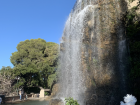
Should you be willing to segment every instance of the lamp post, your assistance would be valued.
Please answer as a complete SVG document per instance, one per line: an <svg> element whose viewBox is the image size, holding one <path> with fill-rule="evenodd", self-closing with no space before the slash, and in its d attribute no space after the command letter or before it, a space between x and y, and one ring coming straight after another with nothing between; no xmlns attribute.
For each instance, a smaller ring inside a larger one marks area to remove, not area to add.
<svg viewBox="0 0 140 105"><path fill-rule="evenodd" d="M18 94L18 81L20 78L21 77L17 77L17 96Z"/></svg>

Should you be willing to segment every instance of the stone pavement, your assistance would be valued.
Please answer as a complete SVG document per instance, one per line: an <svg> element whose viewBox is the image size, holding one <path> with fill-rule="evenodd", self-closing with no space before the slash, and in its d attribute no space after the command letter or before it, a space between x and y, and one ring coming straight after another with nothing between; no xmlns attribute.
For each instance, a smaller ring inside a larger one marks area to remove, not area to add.
<svg viewBox="0 0 140 105"><path fill-rule="evenodd" d="M8 101L5 103L18 103L31 100L45 100L46 98L47 97L40 98L36 98L32 97L34 98L31 97L29 98L28 98L24 100L16 99L18 100L12 101Z"/></svg>

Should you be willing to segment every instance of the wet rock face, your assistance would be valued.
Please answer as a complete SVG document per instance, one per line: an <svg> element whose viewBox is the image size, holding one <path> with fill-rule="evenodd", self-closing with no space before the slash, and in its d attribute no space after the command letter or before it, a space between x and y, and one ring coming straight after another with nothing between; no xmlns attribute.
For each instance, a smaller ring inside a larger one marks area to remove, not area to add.
<svg viewBox="0 0 140 105"><path fill-rule="evenodd" d="M123 90L127 88L122 88L123 86L121 85L126 85L126 83L122 83L122 78L126 77L121 75L123 71L124 73L122 74L127 75L125 73L127 69L125 67L128 65L125 63L123 63L123 66L125 66L121 72L122 69L118 66L121 65L119 55L120 57L119 45L120 41L124 40L125 38L124 28L123 24L120 19L121 19L122 14L126 12L127 8L126 2L122 0L121 1L113 0L101 0L98 4L100 8L94 12L98 14L94 16L89 16L89 20L87 21L87 25L85 25L84 31L83 46L81 46L82 52L81 54L83 71L83 78L86 74L85 85L87 86L87 90L86 95L87 93L87 98L94 102L98 105L112 105L119 104L120 97L122 97L126 94ZM97 99L92 99L92 95L96 95ZM122 58L122 62L126 62L123 60Z"/></svg>
<svg viewBox="0 0 140 105"><path fill-rule="evenodd" d="M55 97L56 96L60 89L59 87L61 87L58 85L61 85L57 83L57 84L54 85L52 89L51 97Z"/></svg>
<svg viewBox="0 0 140 105"><path fill-rule="evenodd" d="M80 75L83 79L82 85L81 88L85 87L81 93L84 98L84 104L88 104L90 105L94 103L94 104L99 105L119 105L121 98L126 95L127 91L127 87L126 76L127 67L126 59L124 59L124 57L127 53L126 49L121 48L125 50L121 50L120 42L125 41L125 33L123 24L121 20L122 15L126 12L127 8L127 4L126 4L125 0L81 0L81 1L80 5L75 4L73 11L76 11L74 15L77 13L79 13L87 7L84 5L90 5L90 7L86 9L88 11L84 18L85 18L84 22L84 26L82 32L84 32L80 35L83 35L80 41L78 42L82 43L78 46L80 53L78 51L78 54L80 54L80 61L78 65L80 65L80 69L76 69L76 70L80 70L81 74ZM69 60L73 57L72 56L68 54L74 54L71 51L74 51L73 46L71 46L75 44L67 44L72 42L73 40L71 37L75 36L73 34L71 35L65 33L67 32L73 28L74 24L72 22L69 28L64 29L63 42L61 45L61 48L62 56L65 56L65 58L61 60L64 61L62 67L65 68L66 63L65 65L67 55L71 56L67 59ZM70 87L66 87L68 86L72 86L63 84L62 86L64 85L66 89ZM71 84L72 80L67 80L68 83ZM68 65L67 68L72 68L72 65ZM77 6L80 6L80 10L77 9ZM73 17L72 15L70 21L72 21ZM76 42L79 39L75 37ZM78 35L78 32L76 30L76 35ZM69 90L69 94L73 93ZM64 71L63 73L69 73L65 71ZM122 44L123 47L126 44ZM73 76L71 72L69 74ZM68 49L69 48L73 49L71 50ZM70 50L67 52L67 49ZM74 62L70 62L68 63L72 63ZM67 77L70 78L71 76ZM77 0L78 3L79 0ZM68 25L68 23L65 24ZM76 24L75 27L77 27ZM62 92L63 94L63 89Z"/></svg>
<svg viewBox="0 0 140 105"><path fill-rule="evenodd" d="M63 105L65 104L61 101L63 100L56 99L52 99L49 103L49 105Z"/></svg>

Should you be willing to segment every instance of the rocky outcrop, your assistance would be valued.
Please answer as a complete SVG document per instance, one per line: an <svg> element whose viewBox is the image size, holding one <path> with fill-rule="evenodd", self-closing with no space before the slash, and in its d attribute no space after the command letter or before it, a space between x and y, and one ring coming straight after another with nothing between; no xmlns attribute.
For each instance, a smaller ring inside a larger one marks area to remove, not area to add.
<svg viewBox="0 0 140 105"><path fill-rule="evenodd" d="M61 85L57 83L56 85L55 83L52 89L51 97L55 97L59 91L60 90L60 86L58 85Z"/></svg>
<svg viewBox="0 0 140 105"><path fill-rule="evenodd" d="M75 14L78 13L83 10L86 13L84 10L84 5L91 5L85 9L88 11L85 17L83 30L82 29L83 33L82 43L80 46L80 52L76 53L81 56L80 59L81 64L76 65L78 66L80 65L80 70L82 73L83 83L83 87L80 88L86 87L86 91L81 91L83 92L79 93L80 97L84 96L85 98L83 103L86 104L92 103L96 103L96 105L119 105L120 101L126 94L128 92L127 87L127 71L129 67L128 61L127 48L125 38L125 32L124 25L121 19L126 12L127 10L127 2L124 0L88 0L90 1L82 0L78 0L73 10ZM73 45L75 44L72 44L77 42L78 38L77 39L71 38L71 37L75 36L70 34L74 34L74 33L66 34L66 32L74 27L78 27L72 23L70 26L70 28L66 28L66 30L64 30L64 34L63 38L65 39L61 45L62 52L62 56L64 56L63 60L62 60L65 65L61 67L65 67L66 63L65 63L67 59L68 60L72 59L72 57L71 56L76 48L75 49L68 45ZM66 49L68 49L68 47L73 50L73 52L66 52ZM78 2L81 2L80 6L81 10L78 10L77 7L79 6ZM74 17L70 14L71 17L69 21L71 22ZM68 84L71 84L72 80L67 80ZM68 68L72 68L71 65L67 65L66 69ZM65 88L70 88L67 86L72 86L70 85L65 86L64 84ZM65 58L68 54L70 54L69 55L68 59ZM71 90L67 92L71 95ZM84 16L80 14L79 14L78 16ZM69 22L65 24L69 25ZM71 71L69 74L72 75ZM69 38L68 40L68 36L69 34ZM65 75L66 71L64 71ZM73 62L69 62L72 63L73 65ZM73 60L75 60L74 57ZM60 91L63 92L63 90ZM78 32L80 31L75 31ZM66 44L69 43L71 44Z"/></svg>
<svg viewBox="0 0 140 105"><path fill-rule="evenodd" d="M135 0L132 2L127 1L128 5L127 4L128 8L128 9L132 9L131 8L138 5L139 0Z"/></svg>
<svg viewBox="0 0 140 105"><path fill-rule="evenodd" d="M83 44L84 46L81 47L82 51L81 56L82 59L83 77L86 77L85 84L87 88L86 96L87 100L93 98L92 95L96 95L96 101L95 99L91 100L99 105L110 105L119 104L120 97L123 97L127 92L127 88L121 85L127 85L126 76L127 78L127 67L129 67L126 61L123 58L123 65L124 67L122 71L120 69L122 68L118 65L122 65L119 59L120 54L119 45L120 41L125 40L125 33L123 24L121 20L121 17L126 13L127 9L127 3L123 0L122 0L118 2L115 0L103 0L98 3L98 4L100 8L94 13L98 12L95 18L91 16L87 22L87 25L85 25ZM127 50L125 55L122 56L126 56L126 60L127 59ZM121 81L124 79L125 83ZM126 90L125 92L122 90ZM92 25L90 24L93 23Z"/></svg>
<svg viewBox="0 0 140 105"><path fill-rule="evenodd" d="M61 101L63 100L56 99L52 99L49 103L49 105L63 105L65 104Z"/></svg>
<svg viewBox="0 0 140 105"><path fill-rule="evenodd" d="M60 88L59 84L60 86L60 84L57 83L53 85L52 92L50 96L46 98L48 99L45 99L49 101L49 105L63 105L61 101L63 100L57 99L52 99L57 96L55 95L58 95Z"/></svg>

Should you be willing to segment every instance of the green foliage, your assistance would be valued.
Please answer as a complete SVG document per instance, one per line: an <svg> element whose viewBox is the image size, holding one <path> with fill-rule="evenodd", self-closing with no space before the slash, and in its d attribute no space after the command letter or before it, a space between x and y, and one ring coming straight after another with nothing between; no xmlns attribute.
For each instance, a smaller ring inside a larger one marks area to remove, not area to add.
<svg viewBox="0 0 140 105"><path fill-rule="evenodd" d="M96 86L96 85L95 81L91 79L92 85L95 86Z"/></svg>
<svg viewBox="0 0 140 105"><path fill-rule="evenodd" d="M131 3L136 0L129 0L130 4Z"/></svg>
<svg viewBox="0 0 140 105"><path fill-rule="evenodd" d="M131 43L130 48L132 53L136 53L134 52L140 53L140 41L136 41L136 42Z"/></svg>
<svg viewBox="0 0 140 105"><path fill-rule="evenodd" d="M40 92L40 88L38 87L24 87L24 91L28 94L33 93L31 92L35 93L39 93Z"/></svg>
<svg viewBox="0 0 140 105"><path fill-rule="evenodd" d="M126 31L127 39L129 39L128 41L130 52L130 56L131 70L129 76L131 81L130 85L131 84L130 86L133 92L133 93L137 98L140 97L139 87L137 84L140 84L137 81L138 78L140 78L140 35L139 37L140 29L140 22L139 17L140 19L140 13L139 15L136 11L139 9L140 1L139 1L138 5L129 10L127 13L125 20ZM140 102L135 103L138 105L139 105L138 103ZM136 85L138 86L135 86Z"/></svg>
<svg viewBox="0 0 140 105"><path fill-rule="evenodd" d="M13 71L16 77L17 76L24 78L21 82L20 80L19 83L20 85L31 86L41 86L45 88L50 87L51 87L52 83L56 80L56 75L54 70L57 66L58 58L59 51L58 53L58 44L51 42L46 42L45 40L38 38L40 39L34 39L22 41L17 45L17 51L13 53L12 54L11 59L10 57L11 62L14 66Z"/></svg>
<svg viewBox="0 0 140 105"><path fill-rule="evenodd" d="M45 91L45 97L47 95L48 97L49 93Z"/></svg>
<svg viewBox="0 0 140 105"><path fill-rule="evenodd" d="M96 63L97 61L97 60L93 58L93 63Z"/></svg>
<svg viewBox="0 0 140 105"><path fill-rule="evenodd" d="M56 80L57 82L57 73L55 73L48 76L48 85L51 89L51 87Z"/></svg>
<svg viewBox="0 0 140 105"><path fill-rule="evenodd" d="M139 31L140 33L140 27L139 14L137 14L136 10L140 8L137 7L139 7L139 3L138 5L133 7L133 8L129 10L126 16L125 22L126 24L126 32L127 36L129 39L129 44L131 59L131 66L132 66L130 74L131 79L136 79L134 78L140 77L140 59L139 61L140 57L139 55L140 53L140 40L138 35L137 34Z"/></svg>
<svg viewBox="0 0 140 105"><path fill-rule="evenodd" d="M15 78L15 75L12 68L10 66L4 67L4 65L0 71L0 75L1 74L3 78L8 79L10 80Z"/></svg>
<svg viewBox="0 0 140 105"><path fill-rule="evenodd" d="M76 99L75 101L73 98L69 97L70 98L65 98L66 104L67 105L79 105Z"/></svg>
<svg viewBox="0 0 140 105"><path fill-rule="evenodd" d="M140 27L139 21L138 20L139 16L136 11L138 8L138 6L134 6L131 10L129 10L126 16L126 21L125 19L126 25L127 36L131 38L139 31Z"/></svg>

